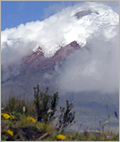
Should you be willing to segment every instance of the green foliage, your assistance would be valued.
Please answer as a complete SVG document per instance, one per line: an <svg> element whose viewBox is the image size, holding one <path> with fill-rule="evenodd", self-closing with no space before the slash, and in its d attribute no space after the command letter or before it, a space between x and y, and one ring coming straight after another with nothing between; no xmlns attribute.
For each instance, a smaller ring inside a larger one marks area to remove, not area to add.
<svg viewBox="0 0 120 142"><path fill-rule="evenodd" d="M71 112L71 111L74 106L71 102L70 104L68 100L66 100L66 108L64 107L60 107L60 110L61 114L60 114L57 126L57 130L60 131L64 131L67 126L72 124L74 119L75 119L75 112Z"/></svg>
<svg viewBox="0 0 120 142"><path fill-rule="evenodd" d="M58 92L57 92L55 93L54 93L53 97L51 99L51 107L50 105L51 109L52 110L53 110L51 113L51 118L54 116L58 102L59 101Z"/></svg>
<svg viewBox="0 0 120 142"><path fill-rule="evenodd" d="M4 113L14 116L12 119L7 119L7 120L2 117L0 118L2 119L1 124L1 140L4 141L43 141L41 140L48 141L56 141L58 140L58 132L62 134L65 138L66 141L118 141L119 139L119 130L114 133L109 129L108 133L107 131L99 130L99 134L96 130L94 132L87 130L83 132L76 132L78 133L66 131L64 134L65 129L74 122L75 116L75 112L71 112L72 108L73 109L74 105L67 100L66 101L66 107L60 107L60 114L58 117L58 122L56 127L53 126L52 123L45 123L51 121L55 118L54 115L57 109L57 107L59 100L58 94L57 92L52 95L48 95L48 90L49 90L48 86L44 92L39 89L39 86L36 87L34 87L34 90L35 100L31 102L27 101L18 98L13 96L9 96L8 102L4 105L3 103L2 105L3 109L1 109L1 112ZM109 121L110 115L108 115L108 120L103 123L100 122L99 127L104 127ZM31 115L34 116L33 120L36 116L38 120L39 119L37 122L27 119L31 117ZM114 111L115 116L118 120L118 115L116 111ZM8 133L9 129L12 133L13 131L13 136ZM23 114L23 107L25 107L25 111Z"/></svg>
<svg viewBox="0 0 120 142"><path fill-rule="evenodd" d="M39 89L39 85L36 85L38 86L33 88L34 90L34 96L35 98L34 103L37 113L37 120L40 121L48 122L52 120L53 117L54 119L54 116L58 102L59 101L58 92L54 93L53 96L48 94L48 92L49 88L47 87L45 91L46 92L41 91L41 89Z"/></svg>
<svg viewBox="0 0 120 142"><path fill-rule="evenodd" d="M66 141L119 141L119 131L114 132L109 130L110 131L99 131L99 134L95 129L94 133L93 131L86 130L82 132L74 132L66 131L64 134L64 131L69 124L72 124L75 117L75 112L70 111L74 108L73 104L68 102L68 100L66 100L66 107L60 107L60 114L58 118L57 132L56 129L53 125L48 123L44 123L44 119L46 119L46 121L50 121L54 115L55 114L57 105L59 100L58 93L53 94L53 96L47 94L48 90L47 88L45 92L39 91L38 96L37 98L37 92L36 93L36 98L34 102L34 103L39 104L38 108L37 109L44 111L42 112L43 116L41 120L42 122L37 122L31 121L27 118L31 117L31 115L36 114L36 110L35 112L37 106L34 108L33 102L27 102L24 100L19 99L13 96L9 96L9 100L6 104L1 107L5 108L1 110L2 113L10 114L11 111L15 118L9 119L3 119L3 117L1 117L2 121L1 122L1 140L4 141L55 141L62 140L62 137L58 139L58 130L60 135L62 134ZM99 125L102 126L107 123L109 122L107 120L103 123ZM23 113L23 107L24 105L26 109L26 113ZM49 109L53 110L54 111L48 113ZM9 131L13 132L13 135L7 132ZM117 119L118 119L118 115L114 112ZM45 118L48 117L47 119ZM35 119L35 115L34 116Z"/></svg>
<svg viewBox="0 0 120 142"><path fill-rule="evenodd" d="M24 106L25 108L25 112L24 112L27 116L29 113L30 115L35 115L34 106L33 107L33 102L25 101L25 99L20 99L17 97L9 95L9 98L7 102L5 102L7 103L3 105L4 110L7 111L8 111L12 113L23 113L23 108ZM33 113L34 111L34 114Z"/></svg>
<svg viewBox="0 0 120 142"><path fill-rule="evenodd" d="M39 89L39 85L36 86L38 87L34 87L34 94L35 98L34 102L37 112L37 120L40 121L49 122L55 118L54 115L55 114L59 99L58 94L58 92L54 93L53 96L48 94L48 92L49 88L47 87L45 91L46 92L41 91L41 89ZM64 107L60 107L60 111L61 113L58 119L57 128L55 128L59 131L64 131L64 130L67 126L72 124L72 123L75 118L75 112L71 112L71 111L74 106L74 105L67 100L66 101L66 108Z"/></svg>

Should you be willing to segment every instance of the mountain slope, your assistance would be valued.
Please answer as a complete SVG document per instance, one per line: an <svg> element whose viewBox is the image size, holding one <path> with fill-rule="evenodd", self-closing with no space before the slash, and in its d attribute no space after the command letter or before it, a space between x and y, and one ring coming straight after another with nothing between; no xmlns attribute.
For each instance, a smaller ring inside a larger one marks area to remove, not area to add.
<svg viewBox="0 0 120 142"><path fill-rule="evenodd" d="M91 123L94 118L94 112L98 112L98 120L100 117L103 121L107 119L106 115L106 104L109 105L112 122L115 122L114 115L114 109L118 112L119 100L119 56L119 15L111 9L111 8L100 3L88 2L81 5L76 5L72 7L69 7L43 21L38 21L19 25L17 28L7 29L1 33L1 48L2 46L1 55L2 62L1 71L1 81L2 79L1 90L2 95L1 99L4 104L7 99L9 94L19 95L21 97L30 100L34 98L33 92L33 88L38 84L44 88L49 86L51 93L58 91L60 96L60 104L64 105L66 100L69 99L75 106L75 111L80 112L82 121L87 124L87 122Z"/></svg>

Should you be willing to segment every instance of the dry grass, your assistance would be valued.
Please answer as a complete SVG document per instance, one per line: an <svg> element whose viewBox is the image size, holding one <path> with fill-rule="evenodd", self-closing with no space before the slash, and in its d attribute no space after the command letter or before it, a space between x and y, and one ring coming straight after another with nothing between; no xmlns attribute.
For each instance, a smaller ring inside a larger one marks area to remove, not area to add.
<svg viewBox="0 0 120 142"><path fill-rule="evenodd" d="M3 106L2 113L14 116L14 118L10 119L11 118L5 119L2 114L1 119L1 140L4 141L48 141L55 141L59 140L72 141L119 141L119 132L105 131L104 128L102 130L96 131L97 130L93 131L86 130L82 132L76 133L78 132L74 132L66 131L61 134L61 137L58 138L58 134L59 134L56 130L55 126L49 123L31 121L37 118L36 112L34 107L33 102L31 102L23 100L14 97L9 96L9 99L7 103ZM30 116L34 118L30 120L26 119ZM6 131L9 130L10 130L11 134ZM118 117L116 113L115 114L116 118ZM107 124L107 120L104 124L105 125ZM25 112L23 108L23 107L25 107ZM109 116L108 114L108 118L109 120ZM13 136L12 134L13 131Z"/></svg>

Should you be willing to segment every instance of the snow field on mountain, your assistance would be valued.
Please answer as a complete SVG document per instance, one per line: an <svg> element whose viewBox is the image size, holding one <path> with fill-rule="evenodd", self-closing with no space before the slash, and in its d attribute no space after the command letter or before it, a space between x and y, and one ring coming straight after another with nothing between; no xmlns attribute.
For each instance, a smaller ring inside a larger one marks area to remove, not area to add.
<svg viewBox="0 0 120 142"><path fill-rule="evenodd" d="M108 6L104 5L100 3L90 2L86 2L79 5L79 4L69 7L42 21L31 22L24 25L22 24L17 27L11 29L7 29L1 32L1 48L2 46L1 54L2 64L6 65L12 63L18 63L24 56L29 55L34 51L40 46L43 52L45 57L51 57L62 47L74 41L76 41L82 48L69 56L59 69L56 64L55 70L58 75L56 79L58 86L63 86L67 85L66 91L70 92L91 91L100 91L103 93L118 93L119 89L119 15L115 12ZM54 78L54 75L47 75L51 77L49 79Z"/></svg>
<svg viewBox="0 0 120 142"><path fill-rule="evenodd" d="M111 40L115 36L118 31L116 29L119 23L119 15L115 12L109 7L99 3L91 2L87 2L82 5L77 4L77 5L72 6L62 10L62 11L48 18L43 21L33 21L24 25L22 24L17 27L9 29L7 29L1 32L2 63L9 62L15 62L14 58L18 59L28 54L32 51L34 51L39 45L42 49L45 57L50 57L54 55L56 51L60 49L60 47L64 46L75 40L83 47L87 42L89 37L90 40L94 35L98 37L99 38L103 37L107 41ZM75 16L76 13L80 11L85 11L90 10L92 13L82 17L78 20ZM10 61L6 59L6 56L9 57Z"/></svg>

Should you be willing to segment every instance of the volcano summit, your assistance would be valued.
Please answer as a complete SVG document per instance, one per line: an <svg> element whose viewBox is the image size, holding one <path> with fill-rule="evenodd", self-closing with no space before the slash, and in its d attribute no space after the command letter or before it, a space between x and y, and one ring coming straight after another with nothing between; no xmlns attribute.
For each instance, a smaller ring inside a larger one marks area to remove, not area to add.
<svg viewBox="0 0 120 142"><path fill-rule="evenodd" d="M27 99L33 99L33 88L38 84L42 86L49 86L51 91L58 91L61 98L61 105L66 99L68 99L75 104L75 110L81 114L81 119L84 123L88 122L88 118L94 119L94 111L98 112L98 118L105 120L105 105L108 104L110 109L111 117L111 125L113 122L116 124L113 114L114 110L118 111L119 103L119 41L119 14L114 11L108 6L101 3L91 2L86 2L81 4L77 4L73 6L68 7L44 20L45 21L39 21L27 23L24 25L22 24L17 27L5 30L1 32L1 78L2 82L1 87L2 88L1 95L2 100L4 103L9 94L14 94L18 95ZM89 125L91 122L89 120Z"/></svg>

